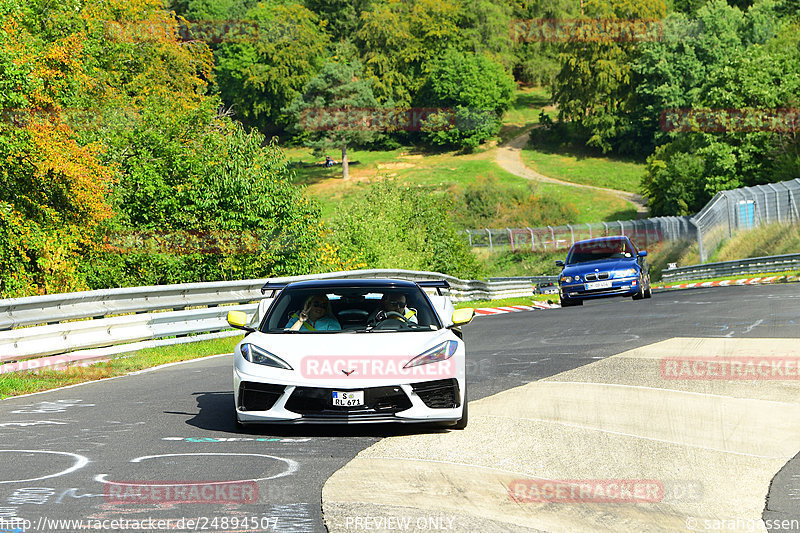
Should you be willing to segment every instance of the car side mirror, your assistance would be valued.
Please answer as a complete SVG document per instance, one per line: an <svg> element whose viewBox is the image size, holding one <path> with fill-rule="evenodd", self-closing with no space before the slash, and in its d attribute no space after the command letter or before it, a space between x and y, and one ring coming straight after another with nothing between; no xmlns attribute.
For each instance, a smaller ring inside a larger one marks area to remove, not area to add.
<svg viewBox="0 0 800 533"><path fill-rule="evenodd" d="M453 312L452 317L453 326L458 326L467 324L471 322L474 317L475 312L474 308L463 308L457 310Z"/></svg>
<svg viewBox="0 0 800 533"><path fill-rule="evenodd" d="M227 315L227 320L228 324L235 328L244 330L250 332L256 331L255 329L246 325L247 323L247 316L245 312L241 311L229 311Z"/></svg>
<svg viewBox="0 0 800 533"><path fill-rule="evenodd" d="M564 261L560 260L558 260L554 262L556 265L563 268L564 266Z"/></svg>
<svg viewBox="0 0 800 533"><path fill-rule="evenodd" d="M643 257L647 256L647 251L639 251L638 255L641 257Z"/></svg>

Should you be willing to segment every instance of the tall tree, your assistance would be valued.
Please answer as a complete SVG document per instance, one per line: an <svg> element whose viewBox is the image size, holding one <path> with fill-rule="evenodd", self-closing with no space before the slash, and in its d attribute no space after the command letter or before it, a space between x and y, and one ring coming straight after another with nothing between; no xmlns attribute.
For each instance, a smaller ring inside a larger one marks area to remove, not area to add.
<svg viewBox="0 0 800 533"><path fill-rule="evenodd" d="M315 14L299 4L259 4L246 13L246 28L252 28L252 32L246 31L232 33L215 49L216 75L222 97L226 104L232 107L237 117L267 133L276 133L288 125L288 117L282 112L300 93L304 85L318 73L324 62L329 38L325 30L325 23Z"/></svg>
<svg viewBox="0 0 800 533"><path fill-rule="evenodd" d="M323 153L327 150L341 147L342 159L342 175L345 180L349 177L348 146L365 144L378 138L373 122L382 118L382 112L372 90L372 80L363 78L362 67L358 61L346 62L328 61L318 75L309 81L304 88L302 95L297 97L286 110L295 117L296 129L304 133L304 144L314 149L315 153Z"/></svg>

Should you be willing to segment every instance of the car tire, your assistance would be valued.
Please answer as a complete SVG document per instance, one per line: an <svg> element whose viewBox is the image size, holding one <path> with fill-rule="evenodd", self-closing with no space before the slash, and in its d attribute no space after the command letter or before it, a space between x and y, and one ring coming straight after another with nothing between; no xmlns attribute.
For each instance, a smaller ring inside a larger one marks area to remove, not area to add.
<svg viewBox="0 0 800 533"><path fill-rule="evenodd" d="M463 406L462 413L462 418L458 420L455 424L451 426L452 429L461 430L465 429L468 423L468 401L466 391L466 383L465 386L465 390Z"/></svg>
<svg viewBox="0 0 800 533"><path fill-rule="evenodd" d="M646 290L644 294L644 298L652 298L652 288L649 282Z"/></svg>

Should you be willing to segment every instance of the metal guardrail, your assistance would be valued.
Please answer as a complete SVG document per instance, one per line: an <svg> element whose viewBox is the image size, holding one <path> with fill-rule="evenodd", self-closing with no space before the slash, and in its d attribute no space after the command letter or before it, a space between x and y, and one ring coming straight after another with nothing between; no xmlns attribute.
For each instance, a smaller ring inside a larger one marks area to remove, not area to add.
<svg viewBox="0 0 800 533"><path fill-rule="evenodd" d="M800 270L800 254L789 254L785 255L770 256L713 263L708 263L665 270L662 271L662 281L668 282L712 278L746 274L756 274L787 271Z"/></svg>
<svg viewBox="0 0 800 533"><path fill-rule="evenodd" d="M146 347L197 341L214 337L239 335L239 330L230 330L225 318L229 310L239 310L254 314L264 296L259 292L265 280L200 283L113 289L0 300L0 366L0 373L35 368L87 364ZM533 285L529 278L514 278L492 281L462 280L436 272L372 269L272 279L276 281L295 281L311 279L388 278L411 280L446 279L450 285L450 296L453 301L492 299L533 295Z"/></svg>

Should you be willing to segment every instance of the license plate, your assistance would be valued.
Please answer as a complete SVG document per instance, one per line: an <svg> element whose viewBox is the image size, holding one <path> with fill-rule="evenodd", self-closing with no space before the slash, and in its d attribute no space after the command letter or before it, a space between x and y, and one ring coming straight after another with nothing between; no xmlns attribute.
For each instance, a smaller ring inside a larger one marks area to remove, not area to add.
<svg viewBox="0 0 800 533"><path fill-rule="evenodd" d="M364 406L364 391L352 391L348 392L332 391L333 406L346 406L344 407L360 406Z"/></svg>
<svg viewBox="0 0 800 533"><path fill-rule="evenodd" d="M587 283L585 285L586 290L603 289L612 287L612 281L608 280L604 281L591 282Z"/></svg>

